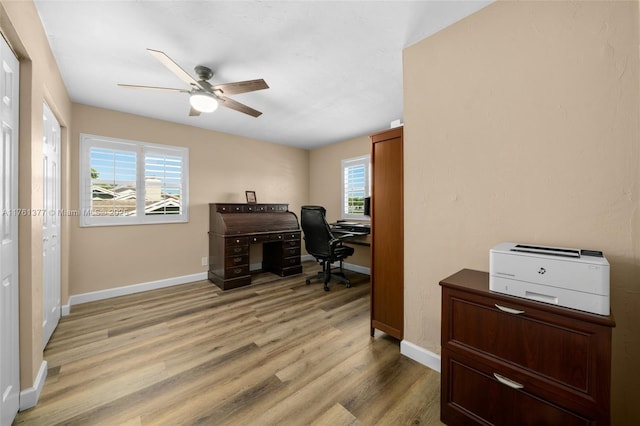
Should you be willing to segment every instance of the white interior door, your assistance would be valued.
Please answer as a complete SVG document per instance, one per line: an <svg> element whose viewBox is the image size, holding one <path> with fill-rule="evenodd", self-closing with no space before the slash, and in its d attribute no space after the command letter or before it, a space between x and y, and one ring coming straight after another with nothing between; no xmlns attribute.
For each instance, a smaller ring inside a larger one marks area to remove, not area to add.
<svg viewBox="0 0 640 426"><path fill-rule="evenodd" d="M58 324L61 315L60 276L61 272L60 263L60 166L60 126L48 105L44 103L43 110L43 222L43 349L46 345Z"/></svg>
<svg viewBox="0 0 640 426"><path fill-rule="evenodd" d="M4 39L0 36L0 105L1 141L0 161L1 175L0 200L2 211L0 219L0 425L11 425L19 406L19 369L18 262L18 218L20 214L18 207L18 104L19 76L18 61Z"/></svg>

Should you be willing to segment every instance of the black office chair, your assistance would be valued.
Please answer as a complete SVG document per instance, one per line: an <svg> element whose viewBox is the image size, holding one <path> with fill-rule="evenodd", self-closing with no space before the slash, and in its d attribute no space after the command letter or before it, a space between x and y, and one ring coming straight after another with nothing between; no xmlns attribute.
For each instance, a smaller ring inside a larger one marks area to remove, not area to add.
<svg viewBox="0 0 640 426"><path fill-rule="evenodd" d="M305 247L308 253L315 257L318 262L322 264L322 271L315 276L306 278L306 283L308 286L313 278L322 278L324 282L324 290L329 291L328 283L333 278L345 284L348 289L350 286L350 282L345 276L343 270L343 260L354 253L354 248L348 246L344 246L341 239L348 235L337 238L331 233L331 229L325 218L326 212L325 208L321 206L302 206L301 215L301 226L304 233ZM331 269L331 264L339 260L339 272L333 272Z"/></svg>

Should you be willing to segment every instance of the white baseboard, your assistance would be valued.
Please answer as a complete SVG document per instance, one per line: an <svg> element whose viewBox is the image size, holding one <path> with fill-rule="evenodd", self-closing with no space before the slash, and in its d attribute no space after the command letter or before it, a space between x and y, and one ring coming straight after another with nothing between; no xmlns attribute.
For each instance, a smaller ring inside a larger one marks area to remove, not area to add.
<svg viewBox="0 0 640 426"><path fill-rule="evenodd" d="M348 263L344 262L346 263L343 263L343 267L344 269L368 275L370 275L370 268ZM306 254L308 255L302 255L301 257L301 261L315 261L315 259L312 255ZM334 266L338 266L337 262L332 265Z"/></svg>
<svg viewBox="0 0 640 426"><path fill-rule="evenodd" d="M370 269L369 267L365 267L358 265L347 263L343 263L343 267L344 269L368 275L370 275Z"/></svg>
<svg viewBox="0 0 640 426"><path fill-rule="evenodd" d="M141 292L198 281L204 280L208 279L207 272L188 275L136 284L80 294L71 295L68 300L67 304L61 306L61 315L66 316L70 314L71 306L76 305ZM352 264L344 263L343 265L344 269L365 274L370 275L370 268ZM250 264L250 270L260 270L261 264ZM310 255L301 256L302 261L308 260L312 261L315 259Z"/></svg>
<svg viewBox="0 0 640 426"><path fill-rule="evenodd" d="M39 370L32 387L25 389L20 391L19 400L19 410L22 411L35 407L38 401L39 397L44 385L47 375L47 361L43 360Z"/></svg>
<svg viewBox="0 0 640 426"><path fill-rule="evenodd" d="M69 296L68 304L61 307L62 315L69 315L71 306L84 303L106 299L126 295L183 284L204 280L208 277L206 272L165 279L120 287Z"/></svg>
<svg viewBox="0 0 640 426"><path fill-rule="evenodd" d="M401 354L407 356L407 357L424 365L439 373L441 372L441 357L437 354L405 340L401 340Z"/></svg>

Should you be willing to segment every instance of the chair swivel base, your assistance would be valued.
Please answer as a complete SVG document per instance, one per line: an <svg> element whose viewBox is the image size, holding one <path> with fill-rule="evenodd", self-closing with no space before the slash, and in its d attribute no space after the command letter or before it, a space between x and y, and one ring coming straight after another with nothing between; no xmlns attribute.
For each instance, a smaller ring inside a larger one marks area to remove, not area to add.
<svg viewBox="0 0 640 426"><path fill-rule="evenodd" d="M327 270L318 272L315 276L307 277L305 281L306 285L310 285L312 279L319 279L323 280L324 284L324 291L329 291L330 290L328 286L329 280L333 279L340 282L345 284L347 289L351 287L349 279L348 280L343 272L333 272L329 270L325 271Z"/></svg>

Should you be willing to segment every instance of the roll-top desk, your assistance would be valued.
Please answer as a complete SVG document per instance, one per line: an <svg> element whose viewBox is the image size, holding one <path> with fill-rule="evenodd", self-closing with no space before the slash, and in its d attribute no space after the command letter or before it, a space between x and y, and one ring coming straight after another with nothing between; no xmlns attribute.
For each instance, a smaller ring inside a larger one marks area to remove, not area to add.
<svg viewBox="0 0 640 426"><path fill-rule="evenodd" d="M288 204L253 204L211 203L210 208L209 245L209 264L208 279L224 290L245 286L251 284L250 265L250 253L249 249L251 244L263 244L262 271L272 272L283 277L303 272L300 260L301 234L297 217L293 212L288 211Z"/></svg>

